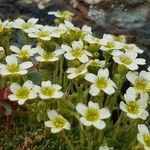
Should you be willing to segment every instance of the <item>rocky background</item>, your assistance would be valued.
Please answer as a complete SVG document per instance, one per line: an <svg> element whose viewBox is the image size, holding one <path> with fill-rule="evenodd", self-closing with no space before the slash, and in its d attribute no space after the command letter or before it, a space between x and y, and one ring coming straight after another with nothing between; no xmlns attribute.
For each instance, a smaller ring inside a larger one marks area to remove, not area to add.
<svg viewBox="0 0 150 150"><path fill-rule="evenodd" d="M54 21L54 16L47 15L47 12L51 11L64 10L68 10L74 13L74 17L73 21L76 26L81 26L85 24L92 26L93 31L96 36L101 37L103 33L109 33L117 35L123 34L127 36L128 41L132 43L136 43L137 45L145 50L144 56L147 60L148 64L150 64L150 53L149 49L150 43L150 0L0 0L0 17L2 20L7 19L14 19L18 17L22 18L27 19L31 17L40 18L40 23L52 25Z"/></svg>

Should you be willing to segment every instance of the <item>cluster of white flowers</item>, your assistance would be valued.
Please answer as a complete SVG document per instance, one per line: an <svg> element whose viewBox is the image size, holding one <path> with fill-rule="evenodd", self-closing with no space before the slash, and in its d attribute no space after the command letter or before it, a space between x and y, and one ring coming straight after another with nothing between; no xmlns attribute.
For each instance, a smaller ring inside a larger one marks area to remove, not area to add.
<svg viewBox="0 0 150 150"><path fill-rule="evenodd" d="M27 81L21 86L17 83L13 82L10 86L10 91L13 93L9 95L9 99L12 101L18 101L18 104L22 105L23 104L24 104L26 100L33 99L37 98L39 95L40 99L44 99L61 98L63 96L63 92L59 91L61 90L61 86L57 85L59 84L54 84L52 85L50 81L44 81L41 83L41 87L37 85L34 85L31 80L30 82L29 80Z"/></svg>
<svg viewBox="0 0 150 150"><path fill-rule="evenodd" d="M120 108L129 118L146 120L150 114L147 112L150 88L150 67L147 72L143 70L139 73L135 71L139 68L139 65L145 65L145 59L137 58L139 53L140 54L144 52L134 44L127 43L124 36L116 36L105 33L101 39L92 35L91 27L85 25L81 29L75 26L69 21L73 13L66 12L49 12L49 15L54 15L64 22L59 22L59 25L55 26L43 25L38 24L38 19L32 18L27 21L19 18L12 22L6 21L2 22L0 19L0 33L5 28L21 29L31 40L35 39L37 43L36 47L32 45L26 45L19 47L11 44L9 54L1 64L0 62L0 76L15 76L27 74L29 69L31 69L37 64L45 64L48 66L51 64L55 65L55 63L61 64L61 58L63 58L64 62L61 67L64 67L63 73L68 74L67 77L70 82L74 81L78 82L82 78L82 82L88 86L88 92L91 99L85 104L80 99L80 103L75 103L76 111L80 114L79 121L85 126L93 126L101 130L105 128L107 123L103 121L111 116L111 111L105 105L104 109L98 102L96 103L92 102L92 98L95 97L99 98L101 94L109 96L118 92L119 88L118 83L115 79L115 75L112 75L109 59L113 60L115 65L126 70L126 74L122 74L120 75L125 76L128 81L130 81L132 86L128 88L122 102L120 102ZM18 104L23 105L27 100L40 99L44 100L51 99L59 99L64 97L65 93L64 88L52 81L46 79L46 81L42 81L40 86L32 83L34 82L27 80L21 85L16 82L10 83L10 91L13 93L8 96L11 101L18 101ZM71 124L61 115L57 111L52 109L53 110L48 110L48 117L50 120L45 122L46 126L51 128L51 133L57 133L64 129L68 130L71 128ZM150 150L150 133L145 125L138 125L139 134L137 136L138 141L143 144L143 145L146 150ZM51 49L48 45L44 46L41 44L50 43L51 46L54 42L55 48ZM101 145L100 150L112 149ZM113 68L116 69L116 74L119 74L119 69ZM90 68L94 70L91 73ZM61 74L60 70L58 74Z"/></svg>

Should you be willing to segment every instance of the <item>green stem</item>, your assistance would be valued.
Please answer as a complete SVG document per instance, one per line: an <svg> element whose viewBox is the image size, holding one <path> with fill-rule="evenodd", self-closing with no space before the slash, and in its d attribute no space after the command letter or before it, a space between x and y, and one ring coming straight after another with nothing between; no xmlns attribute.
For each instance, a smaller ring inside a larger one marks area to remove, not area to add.
<svg viewBox="0 0 150 150"><path fill-rule="evenodd" d="M96 140L100 143L102 143L104 138L104 134L103 130L99 130L101 131L98 131L98 140Z"/></svg>
<svg viewBox="0 0 150 150"><path fill-rule="evenodd" d="M84 133L83 126L80 122L80 149L83 150L84 148Z"/></svg>
<svg viewBox="0 0 150 150"><path fill-rule="evenodd" d="M104 96L104 92L102 90L99 95L98 102L100 107L101 106L102 107L103 106Z"/></svg>
<svg viewBox="0 0 150 150"><path fill-rule="evenodd" d="M43 80L42 78L43 81L50 80L51 82L51 74L50 69L44 69L43 72Z"/></svg>
<svg viewBox="0 0 150 150"><path fill-rule="evenodd" d="M93 142L91 137L92 137L88 130L86 130L86 134L87 138L88 142L87 140L88 144L87 150L94 150L92 149L93 145Z"/></svg>
<svg viewBox="0 0 150 150"><path fill-rule="evenodd" d="M62 85L63 79L63 67L64 57L61 57L60 59L60 63L59 76L59 84Z"/></svg>
<svg viewBox="0 0 150 150"><path fill-rule="evenodd" d="M64 139L65 139L66 144L69 146L70 150L74 150L74 148L70 140L63 131L61 134L63 138Z"/></svg>

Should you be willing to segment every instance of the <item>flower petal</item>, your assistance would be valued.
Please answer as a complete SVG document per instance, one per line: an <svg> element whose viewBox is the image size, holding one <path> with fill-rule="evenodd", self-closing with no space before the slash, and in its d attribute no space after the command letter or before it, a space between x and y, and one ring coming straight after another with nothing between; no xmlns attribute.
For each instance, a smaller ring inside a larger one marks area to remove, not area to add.
<svg viewBox="0 0 150 150"><path fill-rule="evenodd" d="M63 97L63 92L59 91L57 92L51 97L55 98L59 98Z"/></svg>
<svg viewBox="0 0 150 150"><path fill-rule="evenodd" d="M90 108L94 108L98 110L99 110L99 107L98 103L94 103L91 101L88 102L88 107Z"/></svg>
<svg viewBox="0 0 150 150"><path fill-rule="evenodd" d="M22 85L28 88L30 90L33 86L33 82L29 80L28 80Z"/></svg>
<svg viewBox="0 0 150 150"><path fill-rule="evenodd" d="M63 129L59 128L51 128L51 132L53 133L57 133L61 131Z"/></svg>
<svg viewBox="0 0 150 150"><path fill-rule="evenodd" d="M21 105L23 105L24 104L26 100L20 99L22 100L18 100L18 104Z"/></svg>
<svg viewBox="0 0 150 150"><path fill-rule="evenodd" d="M97 96L98 95L100 91L99 88L97 88L94 84L90 86L89 93L93 96Z"/></svg>
<svg viewBox="0 0 150 150"><path fill-rule="evenodd" d="M81 103L78 103L76 106L76 110L83 116L87 115L86 114L86 112L88 108L87 106Z"/></svg>
<svg viewBox="0 0 150 150"><path fill-rule="evenodd" d="M141 114L139 118L142 118L140 119L146 120L149 115L149 113L144 109L143 109Z"/></svg>
<svg viewBox="0 0 150 150"><path fill-rule="evenodd" d="M15 94L17 90L18 90L22 87L17 83L12 83L10 86L10 88L11 92Z"/></svg>
<svg viewBox="0 0 150 150"><path fill-rule="evenodd" d="M108 78L109 76L109 71L106 67L106 69L99 69L98 73L98 77L103 77Z"/></svg>
<svg viewBox="0 0 150 150"><path fill-rule="evenodd" d="M72 44L73 49L82 49L83 47L83 42L81 41L73 41Z"/></svg>
<svg viewBox="0 0 150 150"><path fill-rule="evenodd" d="M68 52L64 54L64 57L68 60L74 60L76 58L69 52Z"/></svg>
<svg viewBox="0 0 150 150"><path fill-rule="evenodd" d="M122 111L127 112L126 105L124 102L120 102L120 105L119 106Z"/></svg>
<svg viewBox="0 0 150 150"><path fill-rule="evenodd" d="M137 72L133 72L129 71L126 75L127 79L133 84L138 77L138 76Z"/></svg>
<svg viewBox="0 0 150 150"><path fill-rule="evenodd" d="M66 45L63 45L61 46L62 50L63 50L67 52L69 52L73 49L72 48Z"/></svg>
<svg viewBox="0 0 150 150"><path fill-rule="evenodd" d="M113 94L115 91L115 89L111 86L108 87L104 89L103 89L105 93L107 93L109 95Z"/></svg>
<svg viewBox="0 0 150 150"><path fill-rule="evenodd" d="M91 126L92 124L92 123L88 121L85 117L81 117L80 120L81 123L86 126Z"/></svg>
<svg viewBox="0 0 150 150"><path fill-rule="evenodd" d="M49 119L52 120L54 119L59 115L57 111L53 110L48 110L47 114L48 114Z"/></svg>
<svg viewBox="0 0 150 150"><path fill-rule="evenodd" d="M8 96L8 99L11 101L17 101L19 99L15 96L17 95L11 94Z"/></svg>
<svg viewBox="0 0 150 150"><path fill-rule="evenodd" d="M18 53L20 50L17 46L11 45L10 48L11 51Z"/></svg>
<svg viewBox="0 0 150 150"><path fill-rule="evenodd" d="M50 128L55 126L52 124L52 121L47 121L43 124L45 124L45 126L50 127Z"/></svg>
<svg viewBox="0 0 150 150"><path fill-rule="evenodd" d="M148 129L146 125L142 124L139 124L138 127L139 133L144 134L150 134Z"/></svg>
<svg viewBox="0 0 150 150"><path fill-rule="evenodd" d="M85 54L82 55L82 56L78 58L80 61L80 62L85 63L89 61L89 59L87 55Z"/></svg>
<svg viewBox="0 0 150 150"><path fill-rule="evenodd" d="M67 77L68 79L72 79L77 77L78 75L73 73L71 75L70 73Z"/></svg>
<svg viewBox="0 0 150 150"><path fill-rule="evenodd" d="M91 73L87 73L85 77L86 80L92 83L96 83L95 82L97 78L97 76L96 75Z"/></svg>
<svg viewBox="0 0 150 150"><path fill-rule="evenodd" d="M33 25L37 23L39 19L37 18L30 18L28 21L28 23L34 24Z"/></svg>
<svg viewBox="0 0 150 150"><path fill-rule="evenodd" d="M100 111L100 118L103 119L109 118L111 115L109 109L105 108L101 108L103 109L100 109L99 113Z"/></svg>
<svg viewBox="0 0 150 150"><path fill-rule="evenodd" d="M16 56L12 54L12 55L7 56L6 59L7 64L11 65L12 64L18 64L18 61Z"/></svg>
<svg viewBox="0 0 150 150"><path fill-rule="evenodd" d="M42 81L41 86L44 87L51 87L51 81Z"/></svg>
<svg viewBox="0 0 150 150"><path fill-rule="evenodd" d="M103 120L98 120L98 121L93 123L93 127L94 125L97 129L101 129L100 130L105 128L106 124Z"/></svg>
<svg viewBox="0 0 150 150"><path fill-rule="evenodd" d="M66 122L65 126L64 127L65 129L70 130L71 126L69 122Z"/></svg>
<svg viewBox="0 0 150 150"><path fill-rule="evenodd" d="M134 63L141 65L145 65L146 64L146 60L141 58L138 58L134 60Z"/></svg>
<svg viewBox="0 0 150 150"><path fill-rule="evenodd" d="M21 69L24 69L22 70L27 69L33 66L32 62L28 61L26 62L24 62L19 65Z"/></svg>

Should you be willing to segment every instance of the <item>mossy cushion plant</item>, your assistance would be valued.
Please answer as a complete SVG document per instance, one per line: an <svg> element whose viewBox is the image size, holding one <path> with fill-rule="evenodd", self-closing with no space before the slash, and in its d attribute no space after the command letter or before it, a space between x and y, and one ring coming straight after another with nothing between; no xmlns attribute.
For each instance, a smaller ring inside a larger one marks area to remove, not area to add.
<svg viewBox="0 0 150 150"><path fill-rule="evenodd" d="M44 134L44 140L48 142L46 149L54 149L77 150L107 150L111 149L118 150L150 150L150 133L148 128L150 122L149 113L150 108L149 104L150 82L150 69L138 71L140 65L146 65L145 59L138 57L143 51L134 44L126 42L126 38L122 35L116 36L109 34L104 34L102 38L95 37L91 31L91 27L84 25L81 29L74 26L71 22L73 14L67 11L57 12L49 12L49 15L54 15L57 17L55 21L55 26L44 25L38 24L38 19L32 18L27 21L20 18L13 21L0 21L1 48L0 67L1 86L9 87L11 92L8 96L10 101L15 101L27 109L26 112L30 111L30 115L37 120L34 124L40 124ZM12 37L17 31L23 44L13 43ZM53 145L59 138L63 140L57 144ZM38 130L39 126L35 129Z"/></svg>

